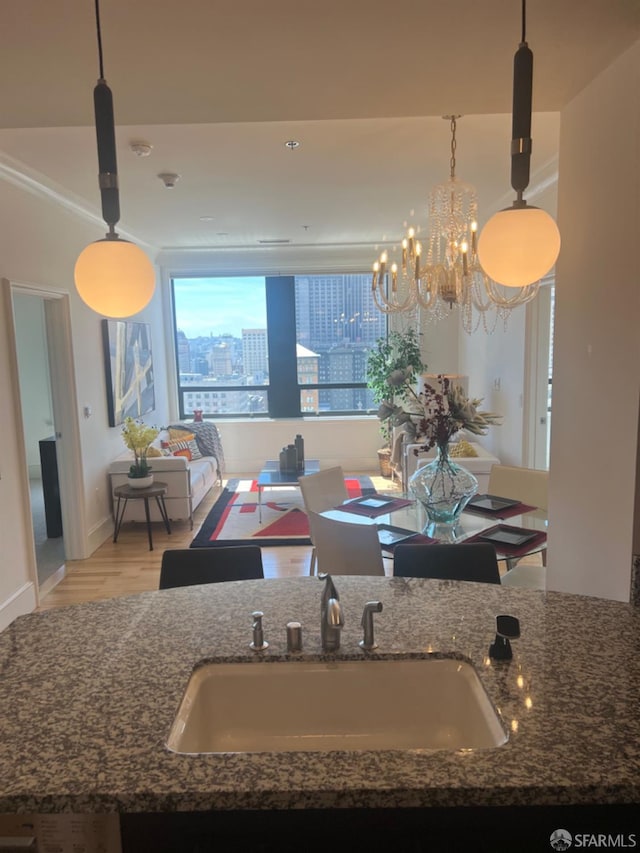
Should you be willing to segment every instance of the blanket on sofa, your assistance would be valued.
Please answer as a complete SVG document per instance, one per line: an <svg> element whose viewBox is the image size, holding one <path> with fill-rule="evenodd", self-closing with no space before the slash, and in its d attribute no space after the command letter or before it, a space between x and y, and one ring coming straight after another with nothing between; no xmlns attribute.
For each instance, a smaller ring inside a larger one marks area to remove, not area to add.
<svg viewBox="0 0 640 853"><path fill-rule="evenodd" d="M210 421L202 421L204 422L181 423L171 424L168 428L186 432L193 433L199 449L203 456L209 456L214 457L217 461L217 469L218 478L222 480L224 473L224 454L221 439L216 425Z"/></svg>

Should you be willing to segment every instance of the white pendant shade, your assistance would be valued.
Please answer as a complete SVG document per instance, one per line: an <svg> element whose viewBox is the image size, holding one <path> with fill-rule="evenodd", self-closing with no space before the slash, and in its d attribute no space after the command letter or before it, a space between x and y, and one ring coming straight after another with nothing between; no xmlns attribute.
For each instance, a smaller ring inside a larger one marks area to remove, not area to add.
<svg viewBox="0 0 640 853"><path fill-rule="evenodd" d="M484 226L478 241L478 257L483 270L493 280L507 287L520 288L538 281L548 273L555 263L560 250L560 235L555 220L541 208L526 206L509 208L498 212Z"/></svg>
<svg viewBox="0 0 640 853"><path fill-rule="evenodd" d="M91 309L104 316L116 318L129 317L141 311L150 301L154 293L156 273L152 263L144 252L133 243L120 239L106 239L92 243L85 248L78 258L75 267L74 275L76 287L81 298Z"/></svg>

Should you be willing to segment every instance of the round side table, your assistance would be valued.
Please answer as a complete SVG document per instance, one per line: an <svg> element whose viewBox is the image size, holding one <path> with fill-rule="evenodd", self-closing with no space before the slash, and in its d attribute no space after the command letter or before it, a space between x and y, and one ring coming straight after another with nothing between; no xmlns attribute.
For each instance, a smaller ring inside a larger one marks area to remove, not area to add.
<svg viewBox="0 0 640 853"><path fill-rule="evenodd" d="M152 532L149 505L149 500L154 497L158 507L167 532L171 535L171 531L164 498L168 488L167 484L162 482L155 482L150 486L143 489L132 488L128 483L116 487L113 494L118 498L116 510L113 542L116 543L120 530L127 504L129 500L144 500L146 520L149 544L149 549L153 551Z"/></svg>

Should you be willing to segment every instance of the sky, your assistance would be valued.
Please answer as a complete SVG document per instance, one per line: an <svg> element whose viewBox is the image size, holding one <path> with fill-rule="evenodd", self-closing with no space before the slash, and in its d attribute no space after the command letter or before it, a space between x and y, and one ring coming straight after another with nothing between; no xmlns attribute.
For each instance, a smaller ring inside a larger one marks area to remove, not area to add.
<svg viewBox="0 0 640 853"><path fill-rule="evenodd" d="M243 329L266 329L265 277L224 277L174 278L174 287L177 328L185 333L187 339L202 336L229 334L239 338Z"/></svg>

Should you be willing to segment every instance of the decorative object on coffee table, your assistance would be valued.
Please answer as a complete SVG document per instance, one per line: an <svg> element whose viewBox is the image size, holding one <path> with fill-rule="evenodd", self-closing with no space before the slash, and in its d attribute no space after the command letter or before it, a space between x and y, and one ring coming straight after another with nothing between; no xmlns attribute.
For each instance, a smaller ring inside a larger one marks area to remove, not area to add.
<svg viewBox="0 0 640 853"><path fill-rule="evenodd" d="M293 444L289 444L283 448L279 455L279 469L282 474L291 474L302 473L305 471L304 450L304 441L301 435L297 434Z"/></svg>

